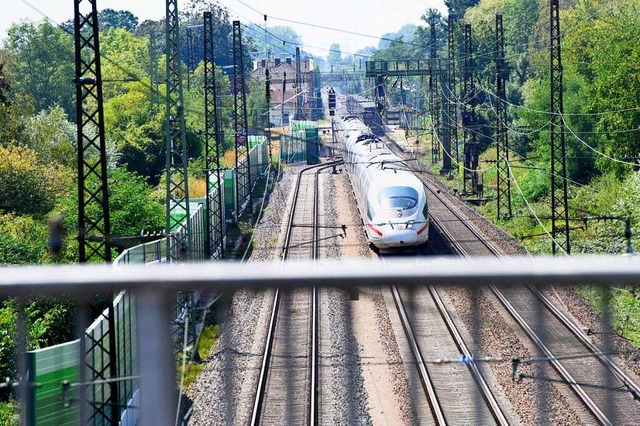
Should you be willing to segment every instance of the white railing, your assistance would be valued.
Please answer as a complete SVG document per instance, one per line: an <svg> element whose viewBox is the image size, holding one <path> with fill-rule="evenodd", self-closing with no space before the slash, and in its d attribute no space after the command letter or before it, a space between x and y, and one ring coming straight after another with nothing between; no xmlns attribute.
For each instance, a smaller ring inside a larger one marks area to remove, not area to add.
<svg viewBox="0 0 640 426"><path fill-rule="evenodd" d="M170 304L177 291L205 290L209 292L218 292L240 288L294 288L308 286L352 288L358 286L385 286L391 284L402 286L444 285L471 287L490 284L500 287L527 284L543 287L554 285L601 285L607 287L626 285L637 285L640 281L640 259L633 257L602 257L553 258L492 258L480 259L434 258L380 262L372 260L342 262L268 263L243 264L227 262L192 264L160 264L152 268L137 265L119 266L64 266L4 268L0 277L0 297L67 294L79 300L88 299L95 294L125 289L134 292L138 315L136 315L140 385L140 425L171 425L175 418L175 363L170 331Z"/></svg>

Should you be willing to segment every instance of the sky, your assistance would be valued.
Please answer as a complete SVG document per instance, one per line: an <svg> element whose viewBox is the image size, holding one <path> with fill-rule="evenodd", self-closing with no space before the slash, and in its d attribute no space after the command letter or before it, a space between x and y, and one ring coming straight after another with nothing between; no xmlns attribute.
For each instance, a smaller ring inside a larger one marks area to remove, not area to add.
<svg viewBox="0 0 640 426"><path fill-rule="evenodd" d="M219 0L218 3L228 9L232 18L246 24L252 22L263 26L265 13L267 17L267 27L276 25L292 27L300 35L305 45L304 50L316 55L326 56L331 43L338 43L345 54L351 53L368 46L377 46L379 37L386 33L398 31L406 23L421 24L420 17L428 8L436 8L446 15L446 9L442 0L287 0ZM73 18L74 0L0 0L0 38L4 39L11 24L24 20L40 21L46 17L56 24ZM128 10L138 17L140 22L149 19L162 19L165 14L165 0L97 0L98 9L111 8L117 10ZM286 20L327 27L373 36L367 37L290 22ZM186 2L178 0L178 8Z"/></svg>

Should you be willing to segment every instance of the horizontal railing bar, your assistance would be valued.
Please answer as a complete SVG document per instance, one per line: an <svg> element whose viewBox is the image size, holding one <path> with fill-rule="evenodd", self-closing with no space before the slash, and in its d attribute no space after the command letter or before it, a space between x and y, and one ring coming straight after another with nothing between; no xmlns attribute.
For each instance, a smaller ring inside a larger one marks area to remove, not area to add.
<svg viewBox="0 0 640 426"><path fill-rule="evenodd" d="M200 289L213 291L240 288L319 286L344 287L386 285L460 285L467 286L480 284L509 285L591 284L612 285L638 284L640 280L640 257L586 256L567 258L540 257L482 258L463 259L457 258L419 258L414 260L388 259L384 264L377 260L338 261L270 263L246 263L224 262L142 265L124 265L120 266L94 265L10 267L0 269L0 295L57 294L92 294L98 291L114 291L124 289L152 289L170 291Z"/></svg>

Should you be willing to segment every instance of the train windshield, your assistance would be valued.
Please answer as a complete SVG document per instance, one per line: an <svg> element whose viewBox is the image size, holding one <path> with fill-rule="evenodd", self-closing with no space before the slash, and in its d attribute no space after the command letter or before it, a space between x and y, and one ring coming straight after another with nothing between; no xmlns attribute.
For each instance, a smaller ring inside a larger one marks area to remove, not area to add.
<svg viewBox="0 0 640 426"><path fill-rule="evenodd" d="M378 192L378 200L382 208L407 210L412 209L418 204L418 195L417 191L410 187L387 187Z"/></svg>

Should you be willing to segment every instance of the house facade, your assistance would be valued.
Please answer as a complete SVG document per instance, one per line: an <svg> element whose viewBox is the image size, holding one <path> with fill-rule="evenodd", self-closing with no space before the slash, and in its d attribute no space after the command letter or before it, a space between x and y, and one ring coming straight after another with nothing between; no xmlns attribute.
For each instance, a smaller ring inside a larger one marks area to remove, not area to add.
<svg viewBox="0 0 640 426"><path fill-rule="evenodd" d="M271 86L270 115L269 115L271 126L289 126L290 121L294 119L305 120L317 119L315 110L317 106L316 93L319 89L314 86L314 64L312 58L300 61L301 83L298 89L296 82L296 58L287 58L283 59L271 56L267 59L253 60L253 75L265 80L266 70L269 71ZM296 111L300 110L300 117L296 117Z"/></svg>

